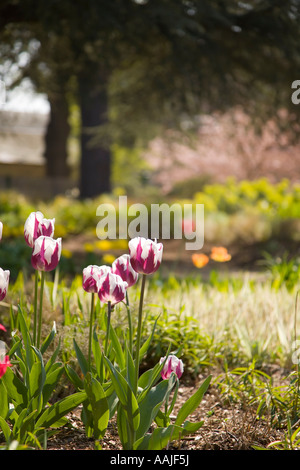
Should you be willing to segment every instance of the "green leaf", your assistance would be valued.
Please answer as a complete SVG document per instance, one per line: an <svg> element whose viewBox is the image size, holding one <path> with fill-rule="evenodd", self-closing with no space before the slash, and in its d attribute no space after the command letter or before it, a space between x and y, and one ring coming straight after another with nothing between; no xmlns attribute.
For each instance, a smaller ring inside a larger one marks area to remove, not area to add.
<svg viewBox="0 0 300 470"><path fill-rule="evenodd" d="M53 322L53 326L51 331L49 334L46 338L41 346L41 353L44 354L50 345L54 338L56 334L56 326L55 322Z"/></svg>
<svg viewBox="0 0 300 470"><path fill-rule="evenodd" d="M109 334L113 348L114 348L116 356L116 361L120 369L123 370L125 367L125 356L121 345L117 335L111 324Z"/></svg>
<svg viewBox="0 0 300 470"><path fill-rule="evenodd" d="M170 441L179 439L182 436L183 430L181 427L174 425L170 425L170 426L163 428L162 427L154 429L154 430L151 434L147 434L138 440L134 444L134 450L162 450L167 446Z"/></svg>
<svg viewBox="0 0 300 470"><path fill-rule="evenodd" d="M30 336L24 316L21 308L19 304L18 307L18 316L20 327L20 329L22 336L25 348L26 354L26 364L29 371L30 371L32 366L34 362L34 358L31 347L31 340Z"/></svg>
<svg viewBox="0 0 300 470"><path fill-rule="evenodd" d="M137 430L136 435L136 439L138 439L144 435L148 431L165 399L167 397L174 386L176 379L175 374L172 374L169 380L165 380L161 382L155 387L151 388L143 400L139 403L140 415L141 416L139 428Z"/></svg>
<svg viewBox="0 0 300 470"><path fill-rule="evenodd" d="M36 427L44 427L46 428L51 426L58 421L68 413L74 409L82 403L87 397L86 392L77 392L55 403L45 410L39 418L36 423Z"/></svg>
<svg viewBox="0 0 300 470"><path fill-rule="evenodd" d="M82 352L74 338L73 341L74 348L79 365L84 376L86 375L89 370L88 362L87 361Z"/></svg>
<svg viewBox="0 0 300 470"><path fill-rule="evenodd" d="M106 398L105 393L99 381L92 377L90 373L87 373L84 383L86 392L90 405L92 409L93 419L93 426L94 438L98 440L102 438L106 431L109 420L109 409L108 402Z"/></svg>
<svg viewBox="0 0 300 470"><path fill-rule="evenodd" d="M76 388L77 390L81 390L84 388L84 384L83 381L73 369L67 364L65 364L65 372L68 378L71 382Z"/></svg>
<svg viewBox="0 0 300 470"><path fill-rule="evenodd" d="M47 373L46 379L44 383L43 390L43 406L45 406L50 398L61 377L64 370L64 366L60 365L61 366L54 368L53 372Z"/></svg>
<svg viewBox="0 0 300 470"><path fill-rule="evenodd" d="M3 382L7 391L9 397L16 405L20 405L22 408L26 408L28 404L27 389L23 382L15 375L11 368L7 368L5 375L1 379Z"/></svg>
<svg viewBox="0 0 300 470"><path fill-rule="evenodd" d="M9 410L8 399L7 391L2 380L0 380L0 417L6 419Z"/></svg>
<svg viewBox="0 0 300 470"><path fill-rule="evenodd" d="M126 361L126 372L127 382L132 390L135 382L135 365L129 349L130 348L127 348Z"/></svg>
<svg viewBox="0 0 300 470"><path fill-rule="evenodd" d="M55 363L56 359L58 356L60 349L61 339L59 339L59 342L57 347L54 351L52 355L46 364L45 367L46 373Z"/></svg>
<svg viewBox="0 0 300 470"><path fill-rule="evenodd" d="M5 420L1 415L0 418L0 426L4 435L5 440L8 444L9 443L11 435L11 431L10 428Z"/></svg>
<svg viewBox="0 0 300 470"><path fill-rule="evenodd" d="M105 357L105 360L110 370L111 374L111 379L121 404L126 414L129 424L133 430L137 430L140 422L140 416L139 407L136 399L129 385L126 380L115 368L111 363L108 358Z"/></svg>
<svg viewBox="0 0 300 470"><path fill-rule="evenodd" d="M96 370L99 377L101 376L101 369L103 360L102 353L99 342L98 337L95 330L94 331L93 333L92 350L96 366Z"/></svg>
<svg viewBox="0 0 300 470"><path fill-rule="evenodd" d="M193 422L185 421L183 426L184 434L185 435L189 434L193 434L204 425L204 421L197 422Z"/></svg>
<svg viewBox="0 0 300 470"><path fill-rule="evenodd" d="M176 425L180 426L186 419L199 405L203 397L203 396L207 390L211 380L211 376L208 376L197 391L185 402L179 411L176 419L175 422Z"/></svg>
<svg viewBox="0 0 300 470"><path fill-rule="evenodd" d="M141 360L144 355L145 355L148 349L154 335L155 330L157 322L159 317L155 320L151 335L150 335L141 347L139 352L139 356Z"/></svg>

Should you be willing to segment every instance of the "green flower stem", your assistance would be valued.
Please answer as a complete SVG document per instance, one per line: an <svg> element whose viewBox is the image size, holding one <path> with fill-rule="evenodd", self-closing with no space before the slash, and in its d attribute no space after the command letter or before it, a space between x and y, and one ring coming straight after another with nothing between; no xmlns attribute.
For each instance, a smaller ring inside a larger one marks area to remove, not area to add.
<svg viewBox="0 0 300 470"><path fill-rule="evenodd" d="M39 313L38 333L37 342L37 347L39 350L40 346L41 334L42 316L43 297L44 289L45 276L45 272L43 271L41 271L41 277L40 294Z"/></svg>
<svg viewBox="0 0 300 470"><path fill-rule="evenodd" d="M33 343L35 347L36 345L37 327L37 315L38 297L38 289L39 275L39 271L37 270L35 270L35 281L34 308L34 317L33 336Z"/></svg>
<svg viewBox="0 0 300 470"><path fill-rule="evenodd" d="M92 341L92 330L93 326L94 316L95 293L92 293L91 296L91 304L90 315L89 334L89 341L88 360L89 370L91 370L91 359Z"/></svg>
<svg viewBox="0 0 300 470"><path fill-rule="evenodd" d="M146 276L144 273L142 276L142 280L140 298L139 306L138 319L138 325L137 336L136 347L135 368L135 383L134 392L136 396L137 394L138 387L139 369L139 355L140 347L141 335L142 323L143 303L145 287Z"/></svg>
<svg viewBox="0 0 300 470"><path fill-rule="evenodd" d="M127 315L128 319L129 335L129 349L132 356L133 353L133 346L132 331L132 327L131 314L129 300L128 292L126 289L126 299Z"/></svg>
<svg viewBox="0 0 300 470"><path fill-rule="evenodd" d="M108 346L110 328L111 310L111 303L109 300L108 304L107 315L107 324L106 335L105 346L104 355L107 356Z"/></svg>

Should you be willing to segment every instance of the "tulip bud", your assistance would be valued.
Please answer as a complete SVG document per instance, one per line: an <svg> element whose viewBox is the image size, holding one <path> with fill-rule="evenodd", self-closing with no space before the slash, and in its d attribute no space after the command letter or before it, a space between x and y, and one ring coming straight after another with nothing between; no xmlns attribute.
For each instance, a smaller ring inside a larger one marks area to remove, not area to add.
<svg viewBox="0 0 300 470"><path fill-rule="evenodd" d="M183 366L183 362L174 355L169 355L167 358L165 363L161 372L161 375L163 379L169 379L170 376L173 371L177 376L179 378L182 376L184 368ZM160 359L160 364L161 364L165 361L165 357L164 357Z"/></svg>
<svg viewBox="0 0 300 470"><path fill-rule="evenodd" d="M24 232L25 240L28 245L33 248L35 240L39 237L43 235L45 236L52 237L54 233L54 227L55 219L45 219L43 213L39 212L32 212L27 219L24 225Z"/></svg>
<svg viewBox="0 0 300 470"><path fill-rule="evenodd" d="M54 240L53 238L46 236L40 236L35 240L31 260L32 266L36 269L40 271L51 271L55 269L60 259L61 253L61 238Z"/></svg>
<svg viewBox="0 0 300 470"><path fill-rule="evenodd" d="M128 286L129 287L130 287L136 283L138 279L138 273L133 269L131 264L130 261L130 257L128 254L124 254L115 260L112 264L112 272L115 274L119 275L122 279L123 281L127 282Z"/></svg>
<svg viewBox="0 0 300 470"><path fill-rule="evenodd" d="M90 265L83 269L83 288L86 292L93 293L97 293L98 291L98 283L100 278L103 273L99 266L94 265Z"/></svg>
<svg viewBox="0 0 300 470"><path fill-rule="evenodd" d="M143 274L151 274L155 272L159 267L162 259L163 247L162 243L158 243L149 239L146 239L142 237L137 237L129 241L129 247L130 259L133 269L137 272Z"/></svg>
<svg viewBox="0 0 300 470"><path fill-rule="evenodd" d="M0 269L0 301L2 301L5 297L7 293L9 282L10 271L8 270L3 270L1 267Z"/></svg>
<svg viewBox="0 0 300 470"><path fill-rule="evenodd" d="M3 228L3 224L0 220L0 242L2 238Z"/></svg>
<svg viewBox="0 0 300 470"><path fill-rule="evenodd" d="M126 290L128 286L127 282L123 281L121 277L111 272L107 272L109 273L102 275L98 283L98 294L100 301L106 303L111 302L111 306L113 306L121 301L125 298Z"/></svg>

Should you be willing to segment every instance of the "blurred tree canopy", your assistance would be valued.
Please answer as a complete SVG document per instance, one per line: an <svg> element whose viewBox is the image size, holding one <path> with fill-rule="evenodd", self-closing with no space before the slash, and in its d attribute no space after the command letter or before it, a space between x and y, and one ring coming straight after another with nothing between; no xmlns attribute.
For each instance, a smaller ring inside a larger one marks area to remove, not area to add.
<svg viewBox="0 0 300 470"><path fill-rule="evenodd" d="M200 113L222 112L239 105L250 115L258 128L267 119L272 118L293 136L298 136L299 109L291 101L291 83L300 77L300 36L299 32L300 0L256 0L248 1L224 0L57 0L2 0L0 6L0 56L3 63L18 64L21 52L26 52L26 64L19 65L14 85L24 77L29 77L39 91L46 93L50 104L51 114L46 136L46 154L48 175L54 177L68 174L66 145L70 130L69 121L70 106L73 102L79 106L81 119L80 140L81 144L80 189L82 197L91 197L111 190L111 148L115 143L129 147L146 144L149 139L169 129L191 132L198 127ZM282 117L281 109L290 111Z"/></svg>

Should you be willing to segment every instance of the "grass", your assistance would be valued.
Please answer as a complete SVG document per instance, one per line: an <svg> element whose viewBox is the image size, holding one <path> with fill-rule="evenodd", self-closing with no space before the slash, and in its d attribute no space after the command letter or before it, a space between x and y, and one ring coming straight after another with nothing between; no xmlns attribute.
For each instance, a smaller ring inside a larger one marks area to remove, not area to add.
<svg viewBox="0 0 300 470"><path fill-rule="evenodd" d="M186 364L186 369L190 375L196 375L202 367L217 366L224 369L225 364L230 367L245 366L254 360L260 368L272 363L288 368L292 367L291 359L295 330L295 306L297 283L292 290L284 284L274 287L274 279L267 275L264 281L258 280L247 274L240 274L238 278L228 276L224 279L211 276L212 281L202 282L200 277L186 278L180 281L171 276L162 282L158 275L149 282L145 296L145 317L143 336L147 337L156 321L154 337L146 360L152 363L157 361L165 352L170 344L172 349L178 349ZM89 297L81 288L82 276L75 276L69 285L57 278L46 283L45 293L46 297L44 318L48 329L55 320L59 331L64 337L66 346L73 341L67 337L75 335L80 336L80 342L87 341L88 335L83 333L88 329L89 313ZM30 305L32 298L32 279L24 279L21 274L10 290L10 297L5 302L11 301L16 305L19 301L24 305ZM126 323L126 305L120 304L115 310L112 320L115 327L122 328ZM134 322L136 323L139 286L131 288L130 299ZM104 309L97 303L96 314L99 330L103 327L102 317ZM5 322L4 316L8 313L5 307L0 308L0 321ZM300 319L298 314L296 325L298 332Z"/></svg>

